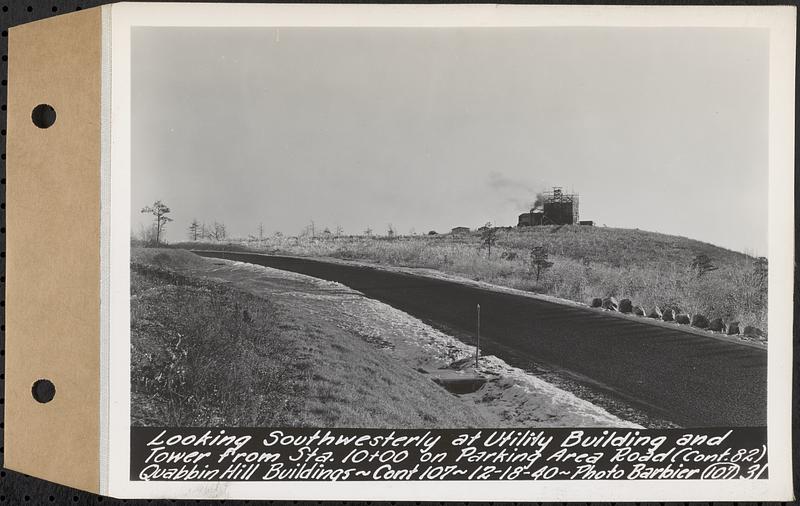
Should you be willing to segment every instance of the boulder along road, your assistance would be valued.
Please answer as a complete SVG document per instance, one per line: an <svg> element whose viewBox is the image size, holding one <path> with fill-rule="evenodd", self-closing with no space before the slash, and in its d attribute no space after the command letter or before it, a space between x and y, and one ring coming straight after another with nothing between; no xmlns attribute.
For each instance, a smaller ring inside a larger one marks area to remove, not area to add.
<svg viewBox="0 0 800 506"><path fill-rule="evenodd" d="M685 427L748 426L766 426L767 392L767 349L687 331L676 325L663 326L610 315L598 310L481 288L455 282L373 268L303 258L247 253L195 251L199 255L240 261L299 273L343 284L436 326L457 330L457 336L474 336L476 329L476 304L481 306L481 352L494 354L513 366L529 370L532 364L546 364L634 405L647 412Z"/></svg>

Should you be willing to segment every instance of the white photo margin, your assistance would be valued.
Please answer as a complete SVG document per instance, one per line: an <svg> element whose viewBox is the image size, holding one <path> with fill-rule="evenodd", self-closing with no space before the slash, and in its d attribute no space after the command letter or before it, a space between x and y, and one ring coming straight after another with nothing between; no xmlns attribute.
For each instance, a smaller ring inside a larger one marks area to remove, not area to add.
<svg viewBox="0 0 800 506"><path fill-rule="evenodd" d="M794 259L794 168L795 8L784 6L565 6L473 5L345 5L120 3L103 7L105 20L110 19L110 69L104 69L104 79L110 78L110 116L103 115L104 128L110 128L110 136L104 136L103 152L110 152L110 164L103 175L110 184L110 203L103 210L108 226L102 240L109 248L110 296L107 316L103 314L109 328L106 363L102 365L108 412L101 419L108 441L104 445L101 493L118 497L144 498L341 500L534 501L775 501L792 499L791 426L792 334ZM740 27L769 29L769 294L768 413L769 479L721 481L644 480L640 481L372 482L145 482L130 480L130 293L131 71L131 29L138 26L191 27Z"/></svg>

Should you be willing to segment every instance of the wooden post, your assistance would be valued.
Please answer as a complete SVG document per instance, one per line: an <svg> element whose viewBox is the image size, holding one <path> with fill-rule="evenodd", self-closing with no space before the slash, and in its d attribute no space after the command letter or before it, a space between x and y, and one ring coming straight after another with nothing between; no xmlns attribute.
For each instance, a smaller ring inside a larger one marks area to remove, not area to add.
<svg viewBox="0 0 800 506"><path fill-rule="evenodd" d="M477 304L477 338L475 354L475 367L477 371L479 364L480 342L480 304Z"/></svg>

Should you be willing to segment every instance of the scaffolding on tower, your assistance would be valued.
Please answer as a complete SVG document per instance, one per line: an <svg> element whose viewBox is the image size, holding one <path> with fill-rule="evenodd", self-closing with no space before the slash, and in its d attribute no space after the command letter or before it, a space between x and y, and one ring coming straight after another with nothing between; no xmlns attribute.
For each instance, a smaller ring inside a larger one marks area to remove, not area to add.
<svg viewBox="0 0 800 506"><path fill-rule="evenodd" d="M543 224L564 225L577 224L579 220L579 195L576 193L565 193L561 187L553 187L553 189L543 194L544 199L543 206Z"/></svg>

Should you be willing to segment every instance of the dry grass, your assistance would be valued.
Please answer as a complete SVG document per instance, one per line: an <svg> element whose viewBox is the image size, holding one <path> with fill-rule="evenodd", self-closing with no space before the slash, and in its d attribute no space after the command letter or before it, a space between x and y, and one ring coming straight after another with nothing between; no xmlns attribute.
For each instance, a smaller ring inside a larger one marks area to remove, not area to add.
<svg viewBox="0 0 800 506"><path fill-rule="evenodd" d="M271 237L259 243L242 241L223 246L229 248L246 247L267 252L309 256L323 256L372 262L386 265L430 268L482 281L582 302L597 297L629 298L635 303L649 308L656 306L721 318L767 329L766 287L759 284L754 269L754 257L686 238L636 230L578 226L541 226L500 230L491 258L487 258L487 250L480 247L480 234L394 237L335 236L309 237ZM545 246L554 265L537 282L529 264L530 250L535 246ZM700 276L691 267L692 260L701 253L710 257L718 269ZM220 248L219 243L208 247Z"/></svg>
<svg viewBox="0 0 800 506"><path fill-rule="evenodd" d="M137 263L131 265L131 351L132 423L136 425L199 426L227 425L242 426L281 425L294 419L295 400L301 385L298 374L282 357L292 358L295 354L292 343L275 331L275 310L264 301L213 282L194 279L157 266Z"/></svg>
<svg viewBox="0 0 800 506"><path fill-rule="evenodd" d="M474 405L459 399L431 381L430 377L416 371L403 362L395 360L377 346L348 331L334 327L323 321L306 320L283 326L289 335L301 342L308 369L305 376L302 406L303 425L320 427L421 428L476 427L492 425Z"/></svg>

